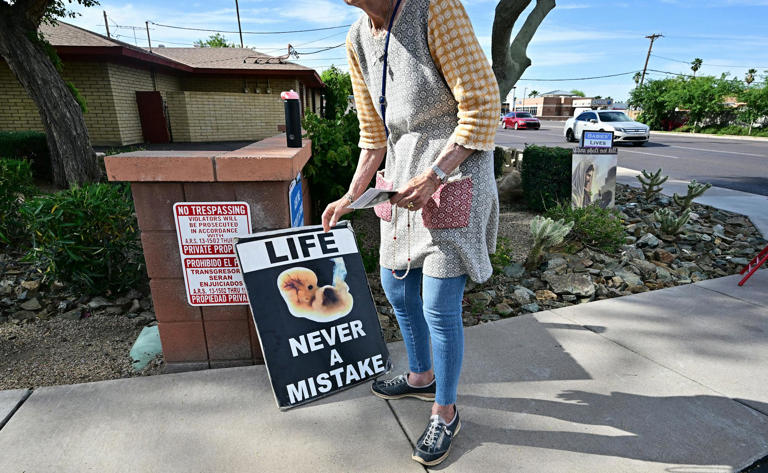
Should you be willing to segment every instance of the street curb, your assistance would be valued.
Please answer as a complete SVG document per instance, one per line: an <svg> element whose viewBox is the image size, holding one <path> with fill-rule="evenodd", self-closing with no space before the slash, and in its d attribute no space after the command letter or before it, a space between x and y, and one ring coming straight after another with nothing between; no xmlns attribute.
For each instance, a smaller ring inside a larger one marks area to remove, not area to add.
<svg viewBox="0 0 768 473"><path fill-rule="evenodd" d="M699 138L710 138L728 140L748 141L763 142L768 142L768 138L764 137L756 137L732 135L726 135L704 134L697 133L675 132L651 131L651 135L668 136L681 136Z"/></svg>

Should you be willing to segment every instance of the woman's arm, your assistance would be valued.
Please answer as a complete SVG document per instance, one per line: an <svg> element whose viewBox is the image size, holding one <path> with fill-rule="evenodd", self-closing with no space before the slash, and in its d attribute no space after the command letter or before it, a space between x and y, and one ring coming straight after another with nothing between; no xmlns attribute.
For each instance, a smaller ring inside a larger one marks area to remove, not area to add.
<svg viewBox="0 0 768 473"><path fill-rule="evenodd" d="M383 123L378 115L364 80L357 56L347 36L346 48L351 80L360 128L360 139L358 145L361 149L360 155L355 173L350 184L348 193L340 199L328 205L322 215L322 223L325 231L329 231L330 227L336 224L340 217L350 212L347 206L364 192L374 176L386 154L386 135Z"/></svg>
<svg viewBox="0 0 768 473"><path fill-rule="evenodd" d="M386 155L386 148L370 149L363 148L361 151L356 170L349 187L349 192L342 198L328 205L322 215L322 221L323 227L326 232L339 221L340 217L352 211L346 207L364 192L373 178L381 163Z"/></svg>
<svg viewBox="0 0 768 473"><path fill-rule="evenodd" d="M491 68L474 33L468 16L459 0L433 0L429 6L428 29L428 42L433 61L444 77L458 104L458 123L448 143L434 163L446 174L450 174L470 155L476 150L493 150L500 109L500 100L498 86ZM441 183L431 168L412 179L400 193L392 198L392 202L404 207L413 202L412 210L421 208Z"/></svg>

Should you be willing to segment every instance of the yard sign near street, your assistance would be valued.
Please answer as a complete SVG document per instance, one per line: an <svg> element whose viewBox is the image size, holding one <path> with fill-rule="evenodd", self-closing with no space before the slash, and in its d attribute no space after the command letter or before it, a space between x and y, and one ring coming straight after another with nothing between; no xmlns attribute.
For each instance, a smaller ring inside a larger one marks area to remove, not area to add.
<svg viewBox="0 0 768 473"><path fill-rule="evenodd" d="M225 305L247 305L247 296L241 272L238 266L232 239L238 235L247 235L251 230L250 206L245 202L180 202L173 205L174 216L188 303L194 306Z"/></svg>
<svg viewBox="0 0 768 473"><path fill-rule="evenodd" d="M614 137L613 132L597 131L591 131L585 130L582 132L580 146L582 148L613 148L613 141Z"/></svg>
<svg viewBox="0 0 768 473"><path fill-rule="evenodd" d="M352 228L344 222L325 233L320 225L265 232L236 239L235 245L247 290L253 316L276 401L280 408L289 408L315 400L371 379L389 370L391 363Z"/></svg>

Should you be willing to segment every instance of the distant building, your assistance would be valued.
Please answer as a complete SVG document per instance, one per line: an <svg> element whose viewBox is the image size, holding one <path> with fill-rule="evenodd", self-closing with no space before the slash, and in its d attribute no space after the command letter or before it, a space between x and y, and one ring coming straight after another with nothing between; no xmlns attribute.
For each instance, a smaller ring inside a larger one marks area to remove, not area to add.
<svg viewBox="0 0 768 473"><path fill-rule="evenodd" d="M536 97L516 97L514 110L521 112L528 112L535 116L542 118L552 118L559 119L571 117L576 109L615 109L624 110L627 108L625 103L616 103L611 99L607 99L575 96L570 92L560 90L554 90L540 95ZM507 112L513 110L509 103L505 103Z"/></svg>
<svg viewBox="0 0 768 473"><path fill-rule="evenodd" d="M280 91L292 89L299 93L302 110L321 111L323 83L315 70L249 49L237 48L175 48L155 47L150 51L59 21L57 26L42 25L40 30L56 50L63 62L63 77L74 84L87 101L86 125L93 145L115 146L149 142L187 142L259 140L277 133L284 124L284 107L280 98ZM0 60L0 131L44 130L35 105L4 62Z"/></svg>

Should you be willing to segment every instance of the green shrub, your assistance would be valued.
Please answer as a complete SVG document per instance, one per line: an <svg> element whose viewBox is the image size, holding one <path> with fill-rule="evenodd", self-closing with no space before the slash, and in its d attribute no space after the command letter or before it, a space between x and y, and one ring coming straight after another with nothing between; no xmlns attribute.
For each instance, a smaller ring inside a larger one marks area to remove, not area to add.
<svg viewBox="0 0 768 473"><path fill-rule="evenodd" d="M50 176L50 158L45 134L41 132L32 131L10 132L4 131L0 133L0 158L20 159L24 158L32 161L32 167L35 176L44 178Z"/></svg>
<svg viewBox="0 0 768 473"><path fill-rule="evenodd" d="M347 191L355 171L360 151L357 145L359 137L359 128L357 116L353 113L345 114L334 120L322 118L313 113L306 113L303 127L307 131L306 136L312 140L312 157L302 171L310 182L313 205L314 221L318 221L327 204L341 198Z"/></svg>
<svg viewBox="0 0 768 473"><path fill-rule="evenodd" d="M560 201L570 200L571 194L571 172L572 151L566 148L558 147L546 147L530 145L525 148L523 156L521 172L523 195L529 209L541 211L554 206Z"/></svg>
<svg viewBox="0 0 768 473"><path fill-rule="evenodd" d="M378 272L379 266L379 246L369 245L365 242L369 241L368 236L363 230L358 230L355 232L356 236L357 244L366 273Z"/></svg>
<svg viewBox="0 0 768 473"><path fill-rule="evenodd" d="M33 183L30 161L10 159L0 159L0 243L7 245L21 240L26 234L24 225L20 215L20 208L23 202L35 194L36 190Z"/></svg>
<svg viewBox="0 0 768 473"><path fill-rule="evenodd" d="M130 190L127 184L100 184L85 185L32 199L23 205L22 213L32 233L33 246L26 256L27 260L36 262L43 267L46 276L71 283L76 289L89 294L100 294L106 291L117 292L133 287L146 279L143 258Z"/></svg>
<svg viewBox="0 0 768 473"><path fill-rule="evenodd" d="M616 253L625 242L625 232L620 218L616 209L604 209L595 204L582 208L574 208L568 203L560 203L546 211L545 216L555 220L561 219L567 222L574 222L574 226L568 236L568 240L580 242L587 246L599 249L609 253Z"/></svg>
<svg viewBox="0 0 768 473"><path fill-rule="evenodd" d="M503 271L503 269L513 262L512 256L513 252L512 244L508 238L501 236L497 239L496 253L489 255L494 272L499 273Z"/></svg>

